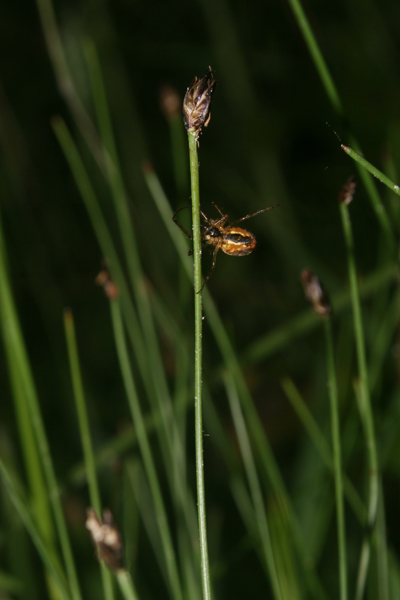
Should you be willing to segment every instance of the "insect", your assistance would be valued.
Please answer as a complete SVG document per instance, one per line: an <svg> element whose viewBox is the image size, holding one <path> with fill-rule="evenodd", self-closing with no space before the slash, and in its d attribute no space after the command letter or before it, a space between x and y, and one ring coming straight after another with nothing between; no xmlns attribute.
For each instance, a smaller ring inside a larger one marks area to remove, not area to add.
<svg viewBox="0 0 400 600"><path fill-rule="evenodd" d="M198 293L201 292L213 273L215 268L218 251L221 250L225 253L232 256L244 256L249 254L256 248L256 238L251 232L235 225L252 217L274 208L280 205L271 206L245 216L232 223L228 222L229 215L223 213L215 202L210 202L219 213L220 217L216 219L208 218L201 208L200 211L203 221L201 227L201 231L202 249L212 249L214 246L212 266L201 288ZM177 214L189 206L185 206L177 210L173 216L173 220L191 241L194 238L189 233L176 218ZM189 256L193 254L193 250L189 250Z"/></svg>

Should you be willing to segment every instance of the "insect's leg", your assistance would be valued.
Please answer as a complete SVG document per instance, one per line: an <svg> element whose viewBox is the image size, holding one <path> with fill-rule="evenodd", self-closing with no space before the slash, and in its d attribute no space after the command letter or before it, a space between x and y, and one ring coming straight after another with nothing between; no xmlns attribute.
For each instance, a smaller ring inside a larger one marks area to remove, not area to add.
<svg viewBox="0 0 400 600"><path fill-rule="evenodd" d="M204 280L203 284L201 288L197 293L201 293L204 287L212 275L214 271L216 263L216 259L219 248L220 250L220 246L218 243L215 247L213 255L213 260L211 268L205 280Z"/></svg>
<svg viewBox="0 0 400 600"><path fill-rule="evenodd" d="M202 216L206 223L209 223L209 219L208 218L201 208L200 207L200 212Z"/></svg>
<svg viewBox="0 0 400 600"><path fill-rule="evenodd" d="M279 206L279 203L278 205L270 206L259 210L254 213L246 215L246 216L239 219L230 224L231 225L241 222L250 218L257 215L269 210L275 208Z"/></svg>
<svg viewBox="0 0 400 600"><path fill-rule="evenodd" d="M176 218L177 214L182 210L186 208L190 207L190 205L188 205L177 210L174 214L172 218L172 219L185 234L191 241L193 239L192 235L190 235L188 231L184 228L182 224L180 224Z"/></svg>
<svg viewBox="0 0 400 600"><path fill-rule="evenodd" d="M227 218L229 216L226 214L222 213L222 212L218 206L214 201L211 201L211 203L218 212L220 213L221 217L223 217Z"/></svg>

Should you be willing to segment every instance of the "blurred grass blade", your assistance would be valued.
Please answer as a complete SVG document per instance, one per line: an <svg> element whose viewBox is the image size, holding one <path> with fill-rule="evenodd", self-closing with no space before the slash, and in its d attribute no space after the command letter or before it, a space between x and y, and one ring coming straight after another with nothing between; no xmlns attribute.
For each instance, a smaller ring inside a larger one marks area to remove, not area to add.
<svg viewBox="0 0 400 600"><path fill-rule="evenodd" d="M18 377L20 382L20 387L18 386L19 397L24 399L32 425L47 487L47 495L50 499L54 515L56 527L60 542L73 600L80 600L81 594L63 511L60 500L58 487L49 446L34 382L12 295L10 283L8 278L4 254L0 251L0 306L3 329L3 335L7 349L7 353L12 363L13 378ZM35 490L39 495L35 499L40 501L36 508L40 510L39 522L49 544L48 552L51 552L52 523L47 506L47 502L43 499L44 492L41 479L38 475L38 467L36 462L28 465L35 469L35 474L31 473L35 478ZM6 250L1 229L0 230L0 250Z"/></svg>
<svg viewBox="0 0 400 600"><path fill-rule="evenodd" d="M102 509L92 442L81 375L77 345L76 341L75 330L72 312L68 308L64 312L64 324L72 381L78 417L80 433L84 457L89 489L90 503L98 515L102 515ZM100 565L105 600L114 600L114 594L111 574L102 561L99 561Z"/></svg>
<svg viewBox="0 0 400 600"><path fill-rule="evenodd" d="M348 596L346 536L344 507L343 492L342 457L339 411L339 404L334 354L331 317L327 317L324 321L325 327L326 348L327 360L328 386L330 400L331 414L331 424L332 446L335 487L335 492L337 523L339 573L340 589L340 596L341 600L347 600Z"/></svg>
<svg viewBox="0 0 400 600"><path fill-rule="evenodd" d="M124 600L139 600L139 598L134 587L132 579L127 570L121 570L116 573L117 580Z"/></svg>
<svg viewBox="0 0 400 600"><path fill-rule="evenodd" d="M322 459L328 468L333 469L333 459L330 447L309 409L291 379L286 377L281 380L282 387L287 397L300 420ZM359 521L363 524L366 514L366 509L357 491L350 480L345 475L344 482L344 490L348 501Z"/></svg>
<svg viewBox="0 0 400 600"><path fill-rule="evenodd" d="M376 549L378 565L378 594L379 600L389 600L389 587L388 564L387 529L386 526L385 509L383 499L383 489L381 481L379 488L380 499L378 507L376 537Z"/></svg>
<svg viewBox="0 0 400 600"><path fill-rule="evenodd" d="M267 564L274 596L278 600L283 600L283 596L280 582L281 578L277 571L273 548L272 548L267 516L265 509L263 496L260 483L254 461L246 426L240 406L239 399L230 376L224 373L224 382L226 389L237 436L252 498L253 506L255 514L255 521L257 524L259 537L262 545L266 563Z"/></svg>
<svg viewBox="0 0 400 600"><path fill-rule="evenodd" d="M368 503L366 527L367 531L366 538L371 536L375 528L379 491L379 471L377 451L375 439L374 424L370 395L368 371L359 290L354 251L354 240L348 207L345 203L340 202L340 211L346 247L351 294L355 337L356 343L358 369L359 373L358 396L361 415L366 441L368 466ZM370 552L367 539L365 539L361 550L357 599L360 600L363 596L367 573Z"/></svg>
<svg viewBox="0 0 400 600"><path fill-rule="evenodd" d="M26 499L22 497L10 473L0 458L0 471L1 477L15 507L21 519L29 533L32 540L47 570L51 577L52 585L54 585L58 593L63 600L70 600L75 597L70 595L67 590L64 576L61 574L60 565L56 562L54 553L39 531L32 517L27 508L27 503Z"/></svg>
<svg viewBox="0 0 400 600"><path fill-rule="evenodd" d="M176 558L166 512L147 434L129 361L122 321L122 317L118 300L112 300L110 305L114 334L122 375L134 425L137 431L138 440L155 508L157 521L160 533L169 580L171 593L174 600L183 600Z"/></svg>
<svg viewBox="0 0 400 600"><path fill-rule="evenodd" d="M341 101L334 82L326 63L305 13L299 0L288 0L294 14L296 20L320 78L326 93L333 107L339 116L342 116L343 110Z"/></svg>

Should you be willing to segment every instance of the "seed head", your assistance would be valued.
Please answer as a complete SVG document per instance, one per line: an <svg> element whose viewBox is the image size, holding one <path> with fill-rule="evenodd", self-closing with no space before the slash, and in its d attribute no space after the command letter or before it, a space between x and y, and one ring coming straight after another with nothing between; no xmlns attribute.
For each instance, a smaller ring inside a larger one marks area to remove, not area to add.
<svg viewBox="0 0 400 600"><path fill-rule="evenodd" d="M95 280L95 283L103 288L105 293L110 300L114 300L118 298L119 294L119 290L117 285L113 282L107 269L108 268L104 268L97 276Z"/></svg>
<svg viewBox="0 0 400 600"><path fill-rule="evenodd" d="M93 508L87 508L87 514L86 527L90 534L93 542L97 550L98 559L104 562L110 570L117 571L124 569L123 554L123 546L120 532L116 526L111 512L107 509L103 511L103 523L100 522Z"/></svg>
<svg viewBox="0 0 400 600"><path fill-rule="evenodd" d="M195 134L197 141L203 125L207 127L211 117L210 108L212 94L216 85L216 81L212 73L211 66L206 74L202 79L195 77L192 83L187 89L183 103L183 118L185 127L187 131Z"/></svg>
<svg viewBox="0 0 400 600"><path fill-rule="evenodd" d="M326 291L313 271L306 269L301 272L301 279L305 295L311 303L314 310L320 317L326 317L332 315L332 309L329 297Z"/></svg>
<svg viewBox="0 0 400 600"><path fill-rule="evenodd" d="M340 193L339 194L339 202L347 205L350 204L353 199L353 197L355 192L356 184L357 186L354 176L350 176L347 181L342 188Z"/></svg>

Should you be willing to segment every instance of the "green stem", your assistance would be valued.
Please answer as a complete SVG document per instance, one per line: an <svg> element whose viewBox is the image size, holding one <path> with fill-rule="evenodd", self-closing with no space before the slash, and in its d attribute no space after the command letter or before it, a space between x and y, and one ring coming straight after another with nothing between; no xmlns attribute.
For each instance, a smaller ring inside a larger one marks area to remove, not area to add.
<svg viewBox="0 0 400 600"><path fill-rule="evenodd" d="M368 171L376 178L380 181L396 194L400 196L400 186L396 184L388 177L369 162L365 159L357 152L353 149L347 146L342 144L341 147L344 151L348 155Z"/></svg>
<svg viewBox="0 0 400 600"><path fill-rule="evenodd" d="M340 209L348 259L349 278L350 284L356 346L359 375L360 407L367 444L369 477L369 490L367 520L367 534L369 535L375 524L378 501L378 480L379 482L377 451L376 447L373 418L368 381L368 376L364 336L361 311L359 290L354 253L353 235L348 208L346 204L340 202ZM365 542L360 563L360 569L362 566L363 577L359 578L357 598L361 598L365 584L368 568L370 552L365 549Z"/></svg>
<svg viewBox="0 0 400 600"><path fill-rule="evenodd" d="M289 3L292 9L304 39L315 65L329 99L337 114L342 115L342 104L334 82L318 44L309 23L306 15L299 0L289 0Z"/></svg>
<svg viewBox="0 0 400 600"><path fill-rule="evenodd" d="M114 334L122 375L134 426L136 430L144 466L150 487L161 540L163 547L171 593L174 600L183 600L183 595L179 578L176 558L166 512L155 465L141 409L134 379L132 374L127 346L124 331L120 306L118 300L112 300L110 305Z"/></svg>
<svg viewBox="0 0 400 600"><path fill-rule="evenodd" d="M85 463L88 482L90 502L97 514L101 517L101 501L99 487L97 478L95 458L92 443L88 416L80 367L75 331L74 320L71 310L67 309L64 312L64 325L72 382L75 399L82 445ZM101 560L100 565L105 600L114 600L114 594L111 574Z"/></svg>
<svg viewBox="0 0 400 600"><path fill-rule="evenodd" d="M5 488L8 492L12 501L34 544L46 568L52 579L52 583L59 598L63 600L71 600L78 597L67 590L65 579L57 559L37 526L28 509L28 502L26 497L23 497L10 471L0 458L0 476Z"/></svg>
<svg viewBox="0 0 400 600"><path fill-rule="evenodd" d="M210 600L211 596L209 566L207 542L206 515L203 458L202 397L202 293L200 292L202 285L201 260L200 208L199 177L199 169L196 137L192 134L188 133L190 164L192 207L193 246L194 266L195 326L195 432L197 489L200 551L203 595L204 600Z"/></svg>
<svg viewBox="0 0 400 600"><path fill-rule="evenodd" d="M238 394L231 375L227 375L226 371L223 375L224 382L226 389L240 449L247 477L253 504L255 519L260 536L262 546L267 568L269 572L274 598L280 600L284 597L278 575L276 562L272 545L266 509L265 502L252 451L249 437L244 417L240 405Z"/></svg>
<svg viewBox="0 0 400 600"><path fill-rule="evenodd" d="M116 577L123 597L126 600L139 600L131 578L129 572L125 570L121 570L116 573Z"/></svg>
<svg viewBox="0 0 400 600"><path fill-rule="evenodd" d="M347 600L348 595L347 588L347 570L346 547L345 524L343 491L342 465L339 418L338 395L333 346L331 318L326 318L325 323L326 344L327 352L328 386L330 399L331 411L331 420L333 455L336 503L337 519L338 545L339 563L340 600Z"/></svg>

